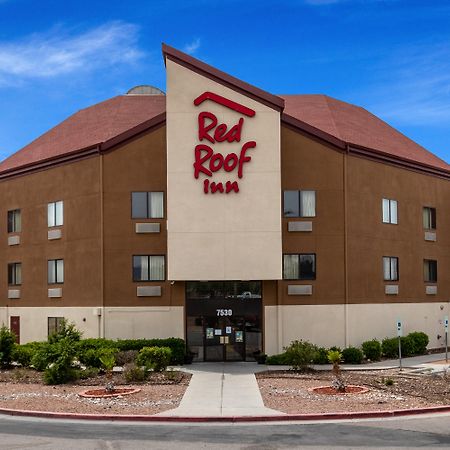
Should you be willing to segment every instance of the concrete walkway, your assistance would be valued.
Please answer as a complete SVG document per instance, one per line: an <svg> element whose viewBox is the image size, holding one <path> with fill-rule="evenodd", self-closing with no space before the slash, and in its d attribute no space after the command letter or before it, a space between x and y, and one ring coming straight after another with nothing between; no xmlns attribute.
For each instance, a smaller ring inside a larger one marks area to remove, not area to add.
<svg viewBox="0 0 450 450"><path fill-rule="evenodd" d="M247 362L243 363L196 363L182 369L194 375L178 408L159 414L161 416L195 417L214 417L284 415L282 413L265 407L254 374L261 371L267 370L267 366Z"/></svg>

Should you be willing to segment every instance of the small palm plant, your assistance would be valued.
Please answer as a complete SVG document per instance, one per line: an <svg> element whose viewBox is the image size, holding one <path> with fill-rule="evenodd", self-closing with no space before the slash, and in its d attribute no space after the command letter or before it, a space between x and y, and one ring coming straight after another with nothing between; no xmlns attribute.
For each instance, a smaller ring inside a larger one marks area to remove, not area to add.
<svg viewBox="0 0 450 450"><path fill-rule="evenodd" d="M341 374L340 363L342 359L342 353L337 350L330 350L327 354L328 361L333 364L333 373L335 377L332 383L332 387L339 392L345 392L346 387L343 379Z"/></svg>
<svg viewBox="0 0 450 450"><path fill-rule="evenodd" d="M115 390L115 386L112 380L112 372L116 361L115 352L113 349L104 349L100 355L99 358L103 369L105 370L107 379L109 380L105 387L105 391L112 394Z"/></svg>

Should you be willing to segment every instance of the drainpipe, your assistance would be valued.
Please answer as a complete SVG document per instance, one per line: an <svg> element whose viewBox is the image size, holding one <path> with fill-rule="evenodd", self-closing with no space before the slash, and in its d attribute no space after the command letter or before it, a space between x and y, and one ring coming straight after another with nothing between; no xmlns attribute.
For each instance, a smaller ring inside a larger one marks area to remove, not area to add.
<svg viewBox="0 0 450 450"><path fill-rule="evenodd" d="M347 212L348 207L347 190L348 192L347 173L347 165L349 150L349 144L346 144L343 163L343 169L344 209L344 344L347 348L349 344L348 329L348 210Z"/></svg>

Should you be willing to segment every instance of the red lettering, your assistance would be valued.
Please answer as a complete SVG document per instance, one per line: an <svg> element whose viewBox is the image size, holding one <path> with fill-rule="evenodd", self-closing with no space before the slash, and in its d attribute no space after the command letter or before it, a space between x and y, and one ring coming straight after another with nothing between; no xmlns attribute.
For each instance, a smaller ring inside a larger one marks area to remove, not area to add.
<svg viewBox="0 0 450 450"><path fill-rule="evenodd" d="M218 142L222 142L226 140L227 140L227 125L225 124L219 124L215 130L214 135L214 139Z"/></svg>
<svg viewBox="0 0 450 450"><path fill-rule="evenodd" d="M239 160L238 175L239 178L242 178L243 174L243 164L252 160L250 156L246 156L246 151L251 148L255 148L256 146L256 142L254 141L250 141L246 143L245 143L242 148L240 154Z"/></svg>
<svg viewBox="0 0 450 450"><path fill-rule="evenodd" d="M224 167L225 171L230 172L235 168L238 162L238 157L235 153L231 153L227 155L224 161ZM230 163L231 161L231 165Z"/></svg>
<svg viewBox="0 0 450 450"><path fill-rule="evenodd" d="M210 186L211 186L211 193L214 193L218 191L222 193L224 192L224 190L222 182L217 183L213 182L212 182Z"/></svg>
<svg viewBox="0 0 450 450"><path fill-rule="evenodd" d="M238 183L237 181L232 182L228 181L226 183L226 191L225 191L227 194L233 190L235 193L239 192L239 188Z"/></svg>
<svg viewBox="0 0 450 450"><path fill-rule="evenodd" d="M240 142L241 138L241 133L244 120L243 118L240 118L238 124L237 124L232 127L227 135L227 138L228 142L234 142L232 141Z"/></svg>
<svg viewBox="0 0 450 450"><path fill-rule="evenodd" d="M204 193L207 194L208 194L209 188L209 181L210 180L206 179L204 181Z"/></svg>
<svg viewBox="0 0 450 450"><path fill-rule="evenodd" d="M223 165L224 161L223 155L220 153L215 153L211 158L209 165L210 170L213 172L220 170L220 169ZM218 164L215 163L218 161Z"/></svg>
<svg viewBox="0 0 450 450"><path fill-rule="evenodd" d="M213 173L202 165L213 155L213 151L208 145L200 144L195 147L195 161L193 165L194 167L194 174L195 178L199 178L200 171L208 176L211 176ZM202 152L206 152L206 155L202 157Z"/></svg>
<svg viewBox="0 0 450 450"><path fill-rule="evenodd" d="M215 128L218 122L217 118L213 113L205 112L201 112L198 117L198 126L199 124L198 136L200 141L206 139L212 143L215 142L214 138L209 135L208 132ZM205 123L205 119L209 119L211 121L207 126Z"/></svg>

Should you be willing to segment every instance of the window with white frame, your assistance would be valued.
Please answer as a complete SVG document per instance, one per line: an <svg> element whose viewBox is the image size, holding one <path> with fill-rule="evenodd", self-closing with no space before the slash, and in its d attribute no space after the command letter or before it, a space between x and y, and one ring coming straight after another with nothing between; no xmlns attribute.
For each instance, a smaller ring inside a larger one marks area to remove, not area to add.
<svg viewBox="0 0 450 450"><path fill-rule="evenodd" d="M290 280L314 280L316 277L316 254L283 254L283 279Z"/></svg>
<svg viewBox="0 0 450 450"><path fill-rule="evenodd" d="M397 202L396 200L388 199L384 199L383 197L382 202L382 219L383 223L397 224L398 222L397 211Z"/></svg>
<svg viewBox="0 0 450 450"><path fill-rule="evenodd" d="M9 263L8 266L8 284L14 286L21 285L22 283L22 266L20 262L16 262L14 263Z"/></svg>
<svg viewBox="0 0 450 450"><path fill-rule="evenodd" d="M63 323L64 323L64 317L48 317L48 337L49 337L61 331Z"/></svg>
<svg viewBox="0 0 450 450"><path fill-rule="evenodd" d="M425 230L435 230L436 228L436 209L431 207L424 207L423 210L423 226Z"/></svg>
<svg viewBox="0 0 450 450"><path fill-rule="evenodd" d="M48 203L48 227L52 227L61 226L63 225L63 201L58 201L54 202Z"/></svg>
<svg viewBox="0 0 450 450"><path fill-rule="evenodd" d="M160 255L134 255L133 258L133 281L161 281L165 280L165 257Z"/></svg>
<svg viewBox="0 0 450 450"><path fill-rule="evenodd" d="M54 259L52 260L48 260L48 284L60 284L64 283L64 259Z"/></svg>
<svg viewBox="0 0 450 450"><path fill-rule="evenodd" d="M298 191L284 191L283 199L283 203L284 217L316 217L316 192L312 190L300 190Z"/></svg>
<svg viewBox="0 0 450 450"><path fill-rule="evenodd" d="M437 281L437 261L435 260L426 260L428 259L424 260L424 281L427 282L432 283L436 283Z"/></svg>
<svg viewBox="0 0 450 450"><path fill-rule="evenodd" d="M8 220L8 233L17 233L21 232L21 210L19 209L14 209L16 210L11 210L7 212Z"/></svg>
<svg viewBox="0 0 450 450"><path fill-rule="evenodd" d="M383 257L383 270L384 280L387 281L398 281L399 277L398 264L398 257Z"/></svg>
<svg viewBox="0 0 450 450"><path fill-rule="evenodd" d="M163 218L164 216L164 192L132 192L132 219Z"/></svg>

